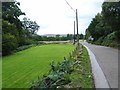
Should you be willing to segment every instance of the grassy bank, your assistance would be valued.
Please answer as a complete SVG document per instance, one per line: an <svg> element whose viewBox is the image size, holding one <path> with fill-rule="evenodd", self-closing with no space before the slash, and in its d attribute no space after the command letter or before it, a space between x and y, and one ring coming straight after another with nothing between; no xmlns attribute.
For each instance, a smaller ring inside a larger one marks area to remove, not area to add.
<svg viewBox="0 0 120 90"><path fill-rule="evenodd" d="M90 61L88 53L85 47L83 46L82 45L82 50L80 51L75 52L78 53L79 53L77 57L77 61L75 61L76 63L74 65L74 70L70 76L71 80L71 83L69 85L73 87L71 88L77 88L75 87L82 88L94 88L93 78L92 75Z"/></svg>
<svg viewBox="0 0 120 90"><path fill-rule="evenodd" d="M7 56L3 57L2 62L2 66L3 70L2 74L3 88L25 88L29 87L31 81L35 80L39 75L40 77L44 74L47 73L49 68L49 64L54 60L57 60L54 62L61 61L65 55L67 57L70 51L71 52L74 48L74 46L69 44L51 44L49 45L44 45L33 47L30 48L16 53L9 56Z"/></svg>

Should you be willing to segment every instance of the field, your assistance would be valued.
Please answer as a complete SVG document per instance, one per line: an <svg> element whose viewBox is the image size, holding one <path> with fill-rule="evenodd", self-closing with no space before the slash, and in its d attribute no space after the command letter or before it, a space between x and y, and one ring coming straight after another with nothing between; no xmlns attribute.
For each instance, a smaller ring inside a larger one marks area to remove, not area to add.
<svg viewBox="0 0 120 90"><path fill-rule="evenodd" d="M39 75L40 77L44 74L48 72L49 68L49 64L54 60L56 62L63 60L64 55L66 58L69 54L74 48L74 46L70 44L50 44L48 45L43 45L30 48L29 49L18 52L9 56L3 57L2 62L2 71L3 69L2 76L3 81L2 79L3 88L28 88L31 82L37 79Z"/></svg>

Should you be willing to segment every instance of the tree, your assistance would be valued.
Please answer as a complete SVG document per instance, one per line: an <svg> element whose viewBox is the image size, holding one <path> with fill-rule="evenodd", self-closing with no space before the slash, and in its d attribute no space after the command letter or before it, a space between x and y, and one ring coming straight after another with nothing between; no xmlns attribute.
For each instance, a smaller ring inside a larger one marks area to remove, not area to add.
<svg viewBox="0 0 120 90"><path fill-rule="evenodd" d="M93 19L88 27L87 32L86 30L87 39L90 35L91 36L95 39L93 40L96 41L101 37L105 37L109 34L112 33L111 27L103 20L105 20L102 15L103 14L98 13L95 17L94 19L93 17Z"/></svg>
<svg viewBox="0 0 120 90"><path fill-rule="evenodd" d="M119 27L120 23L120 1L118 2L104 2L102 6L102 14L105 22L110 26L111 26L111 29L114 33L115 31L116 41L117 39L119 43L120 39L119 41L120 35L120 25Z"/></svg>
<svg viewBox="0 0 120 90"><path fill-rule="evenodd" d="M67 34L67 39L69 40L73 39L73 35L71 34Z"/></svg>
<svg viewBox="0 0 120 90"><path fill-rule="evenodd" d="M120 22L120 2L104 2L102 5L102 11L101 13L96 15L94 19L93 17L93 19L88 27L88 29L86 31L86 38L87 40L90 36L94 38L94 42L98 43L98 44L102 43L104 45L112 45L116 43L117 41L118 40L119 40L118 43L120 40L119 41L120 35L120 26L119 28Z"/></svg>
<svg viewBox="0 0 120 90"><path fill-rule="evenodd" d="M93 19L88 27L89 32L94 39L96 41L99 37L99 33L96 28L96 27L100 22L102 17L100 13L98 13L95 17L94 19L93 17Z"/></svg>
<svg viewBox="0 0 120 90"><path fill-rule="evenodd" d="M2 5L2 33L3 31L2 35L3 37L2 36L3 44L2 42L3 51L3 55L6 55L10 53L18 47L21 46L31 44L35 42L39 38L36 34L37 30L38 32L39 26L35 21L31 21L30 19L24 19L24 24L23 22L19 20L19 16L24 15L26 14L22 12L19 7L20 3L19 3L16 1L13 2L3 2ZM1 15L1 11L0 13Z"/></svg>
<svg viewBox="0 0 120 90"><path fill-rule="evenodd" d="M2 24L3 22L2 26L3 28L2 29L4 33L5 35L5 33L9 33L15 37L16 38L17 38L19 46L21 46L23 42L24 41L20 39L24 37L24 33L22 28L22 24L18 17L22 15L25 15L25 13L24 13L20 10L18 6L21 4L15 1L13 2L3 2L2 5ZM14 30L13 28L14 26Z"/></svg>
<svg viewBox="0 0 120 90"><path fill-rule="evenodd" d="M60 41L60 35L58 33L56 36L56 40Z"/></svg>
<svg viewBox="0 0 120 90"><path fill-rule="evenodd" d="M34 21L32 21L29 19L25 17L24 16L22 23L24 27L24 29L25 29L27 33L29 33L33 34L37 32L40 26Z"/></svg>
<svg viewBox="0 0 120 90"><path fill-rule="evenodd" d="M22 12L18 6L20 5L20 3L15 1L16 2L3 2L2 5L2 18L6 21L7 21L12 24L16 25L17 28L21 29L22 28L22 24L19 19L18 17L22 15L24 15L26 14Z"/></svg>
<svg viewBox="0 0 120 90"><path fill-rule="evenodd" d="M19 40L19 33L15 25L14 24L10 24L8 21L2 20L2 29L3 29L2 33L4 34L11 33L9 34L14 35L17 40Z"/></svg>
<svg viewBox="0 0 120 90"><path fill-rule="evenodd" d="M84 39L84 35L81 33L79 38L82 39Z"/></svg>
<svg viewBox="0 0 120 90"><path fill-rule="evenodd" d="M17 48L18 46L17 40L14 35L12 35L9 33L5 34L3 34L2 43L2 55L6 55L10 54L13 50Z"/></svg>
<svg viewBox="0 0 120 90"><path fill-rule="evenodd" d="M120 23L120 2L104 2L102 6L102 14L105 22L109 24L111 26L112 30L116 31L120 30L120 25L119 27Z"/></svg>
<svg viewBox="0 0 120 90"><path fill-rule="evenodd" d="M86 29L85 34L85 39L88 40L88 39L91 35L88 29Z"/></svg>

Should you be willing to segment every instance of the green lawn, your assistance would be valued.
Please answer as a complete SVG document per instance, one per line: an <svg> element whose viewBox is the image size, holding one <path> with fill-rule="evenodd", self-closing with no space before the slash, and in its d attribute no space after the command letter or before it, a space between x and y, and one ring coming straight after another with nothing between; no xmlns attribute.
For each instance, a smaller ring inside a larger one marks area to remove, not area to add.
<svg viewBox="0 0 120 90"><path fill-rule="evenodd" d="M38 76L42 76L44 74L48 72L49 68L49 64L54 60L55 62L63 60L63 57L66 56L66 58L69 54L74 48L74 46L70 44L51 44L49 45L44 45L33 47L23 51L21 51L9 56L3 57L2 62L2 68L3 72L2 73L2 79L3 88L28 88L30 84L30 82L36 80Z"/></svg>

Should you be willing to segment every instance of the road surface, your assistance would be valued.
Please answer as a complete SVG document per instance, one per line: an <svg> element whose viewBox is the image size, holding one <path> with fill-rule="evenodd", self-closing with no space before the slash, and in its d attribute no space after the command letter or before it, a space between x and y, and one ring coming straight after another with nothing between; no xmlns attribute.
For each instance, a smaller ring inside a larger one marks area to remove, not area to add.
<svg viewBox="0 0 120 90"><path fill-rule="evenodd" d="M104 74L108 82L110 88L118 88L118 51L119 50L108 47L101 46L97 45L89 44L86 42L81 42L81 43L89 48L95 56L96 59Z"/></svg>

